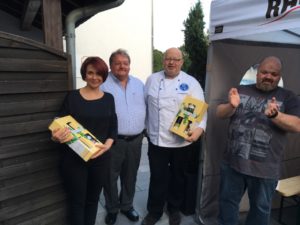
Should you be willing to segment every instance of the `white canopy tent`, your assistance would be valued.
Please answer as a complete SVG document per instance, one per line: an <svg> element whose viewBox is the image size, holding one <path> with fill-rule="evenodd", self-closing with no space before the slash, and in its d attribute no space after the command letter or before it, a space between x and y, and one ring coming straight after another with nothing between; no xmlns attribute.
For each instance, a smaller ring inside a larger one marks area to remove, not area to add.
<svg viewBox="0 0 300 225"><path fill-rule="evenodd" d="M209 35L211 41L220 40L228 38L233 38L247 40L256 40L260 39L273 42L286 43L282 38L287 39L288 43L295 43L300 44L300 29L299 24L300 6L300 2L296 0L237 0L213 0L211 4L210 32ZM285 31L290 32L291 35L287 36L283 36L285 32L280 31ZM271 38L269 37L274 34L279 34L279 37L275 36ZM294 38L292 33L295 33Z"/></svg>
<svg viewBox="0 0 300 225"><path fill-rule="evenodd" d="M279 57L282 61L283 67L282 75L284 87L291 90L299 95L300 93L300 1L296 0L213 0L211 4L210 32L209 35L211 41L208 54L206 82L206 100L209 104L207 129L204 144L204 157L198 194L199 198L199 203L197 209L200 218L205 225L216 224L218 212L219 171L222 155L226 145L227 130L228 120L221 120L215 117L215 110L218 103L227 98L228 91L231 87L239 85L246 71L252 66L260 62L264 57L272 55ZM282 177L288 177L300 174L300 134L289 134L289 142L285 152L285 156L282 165Z"/></svg>

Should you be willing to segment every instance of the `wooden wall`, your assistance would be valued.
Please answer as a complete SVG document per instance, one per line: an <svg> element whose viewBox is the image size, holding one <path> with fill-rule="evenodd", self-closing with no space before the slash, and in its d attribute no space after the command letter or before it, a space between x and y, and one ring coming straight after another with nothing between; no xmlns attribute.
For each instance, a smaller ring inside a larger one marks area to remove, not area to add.
<svg viewBox="0 0 300 225"><path fill-rule="evenodd" d="M47 224L64 225L66 216L65 195L63 191L58 169L60 155L56 145L50 139L50 134L47 128L61 105L66 92L70 87L70 81L71 77L68 57L63 53L46 47L40 43L3 33L0 33L0 225L32 225Z"/></svg>

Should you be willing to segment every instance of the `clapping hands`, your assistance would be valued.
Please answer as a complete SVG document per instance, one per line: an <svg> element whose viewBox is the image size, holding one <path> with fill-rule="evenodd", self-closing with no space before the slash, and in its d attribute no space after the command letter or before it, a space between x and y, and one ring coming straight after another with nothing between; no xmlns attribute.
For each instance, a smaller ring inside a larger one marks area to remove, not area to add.
<svg viewBox="0 0 300 225"><path fill-rule="evenodd" d="M233 108L237 108L240 103L240 97L237 89L235 88L231 88L229 92L228 99L229 102Z"/></svg>
<svg viewBox="0 0 300 225"><path fill-rule="evenodd" d="M272 118L276 117L276 114L277 116L279 110L279 106L277 102L275 97L271 97L273 98L269 101L268 102L267 106L264 113L267 117Z"/></svg>

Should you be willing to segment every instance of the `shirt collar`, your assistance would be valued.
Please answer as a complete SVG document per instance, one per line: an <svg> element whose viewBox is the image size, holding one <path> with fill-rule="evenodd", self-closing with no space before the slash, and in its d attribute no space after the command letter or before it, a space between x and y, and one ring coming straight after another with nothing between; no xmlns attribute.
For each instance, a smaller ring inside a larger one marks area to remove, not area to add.
<svg viewBox="0 0 300 225"><path fill-rule="evenodd" d="M172 79L180 79L182 75L181 76L182 72L181 70L178 75ZM166 79L166 77L164 71L162 71L161 76L161 78Z"/></svg>

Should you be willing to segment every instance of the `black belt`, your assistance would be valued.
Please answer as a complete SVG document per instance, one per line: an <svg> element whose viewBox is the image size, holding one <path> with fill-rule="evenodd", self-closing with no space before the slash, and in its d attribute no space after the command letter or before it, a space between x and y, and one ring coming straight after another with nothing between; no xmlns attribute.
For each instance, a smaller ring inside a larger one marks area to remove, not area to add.
<svg viewBox="0 0 300 225"><path fill-rule="evenodd" d="M118 135L117 138L120 139L124 140L129 141L133 140L141 135L142 134L138 134L136 135Z"/></svg>

